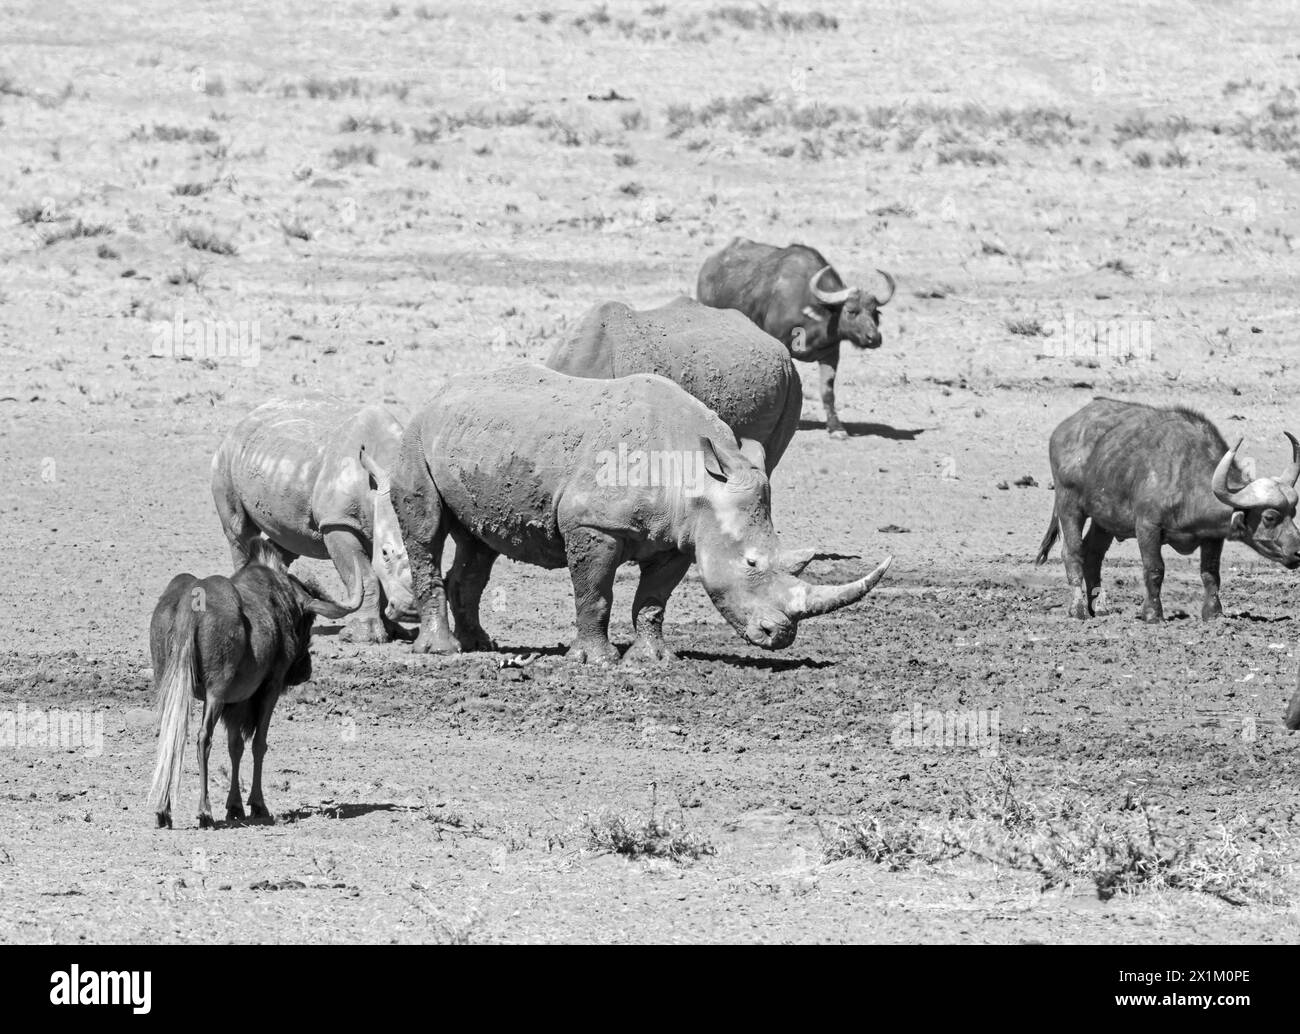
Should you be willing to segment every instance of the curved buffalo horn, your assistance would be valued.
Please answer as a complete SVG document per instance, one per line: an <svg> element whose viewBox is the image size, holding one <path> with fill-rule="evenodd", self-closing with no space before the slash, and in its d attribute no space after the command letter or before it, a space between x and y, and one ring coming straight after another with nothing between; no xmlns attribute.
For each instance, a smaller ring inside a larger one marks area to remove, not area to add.
<svg viewBox="0 0 1300 1034"><path fill-rule="evenodd" d="M809 284L810 291L818 301L825 305L841 305L848 299L852 292L852 288L847 288L837 291L823 291L818 287L818 283L824 274L833 268L827 264L811 277Z"/></svg>
<svg viewBox="0 0 1300 1034"><path fill-rule="evenodd" d="M1228 475L1233 465L1237 452L1244 440L1240 437L1236 444L1223 456L1216 468L1212 480L1212 489L1217 499L1222 502L1235 508L1249 508L1245 490L1232 491L1228 486Z"/></svg>
<svg viewBox="0 0 1300 1034"><path fill-rule="evenodd" d="M1277 480L1293 486L1300 480L1300 442L1289 432L1284 431L1285 436L1289 439L1292 447L1292 461Z"/></svg>
<svg viewBox="0 0 1300 1034"><path fill-rule="evenodd" d="M857 602L871 591L881 579L892 562L892 557L888 557L865 577L856 581L838 586L813 585L799 580L791 592L791 605L787 610L788 616L795 621L814 616L826 614Z"/></svg>
<svg viewBox="0 0 1300 1034"><path fill-rule="evenodd" d="M876 271L884 280L888 287L888 294L882 298L876 298L877 305L882 307L890 301L894 295L896 290L896 285L892 276L887 272L878 268Z"/></svg>
<svg viewBox="0 0 1300 1034"><path fill-rule="evenodd" d="M361 464L375 481L378 489L385 492L389 485L389 473L371 458L362 444L359 457Z"/></svg>

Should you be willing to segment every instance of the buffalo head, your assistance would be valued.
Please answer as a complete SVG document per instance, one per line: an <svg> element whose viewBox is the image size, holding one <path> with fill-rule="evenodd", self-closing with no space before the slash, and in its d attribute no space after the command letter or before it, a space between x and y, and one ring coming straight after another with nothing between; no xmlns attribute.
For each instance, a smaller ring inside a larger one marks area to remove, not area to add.
<svg viewBox="0 0 1300 1034"><path fill-rule="evenodd" d="M1222 502L1232 507L1231 526L1234 536L1261 555L1290 569L1300 568L1300 529L1296 524L1298 495L1295 486L1300 476L1300 442L1287 431L1292 448L1292 461L1280 476L1258 478L1237 489L1231 489L1228 484L1229 474L1234 465L1241 440L1225 454L1214 472L1212 486L1215 496Z"/></svg>
<svg viewBox="0 0 1300 1034"><path fill-rule="evenodd" d="M892 561L888 558L862 579L839 586L815 585L804 581L796 574L810 558L809 551L783 551L771 521L769 481L764 473L739 455L721 452L705 437L700 442L707 477L695 499L694 544L702 584L714 605L740 635L753 644L769 649L783 649L794 641L800 619L825 614L857 602L876 586Z"/></svg>
<svg viewBox="0 0 1300 1034"><path fill-rule="evenodd" d="M852 287L831 288L824 284L828 273L837 280L828 264L818 270L809 281L809 292L816 301L831 312L828 334L832 341L847 340L857 347L872 349L880 347L882 340L879 324L879 309L891 300L895 292L894 278L882 270L877 270L886 285L886 293L879 297L864 288Z"/></svg>

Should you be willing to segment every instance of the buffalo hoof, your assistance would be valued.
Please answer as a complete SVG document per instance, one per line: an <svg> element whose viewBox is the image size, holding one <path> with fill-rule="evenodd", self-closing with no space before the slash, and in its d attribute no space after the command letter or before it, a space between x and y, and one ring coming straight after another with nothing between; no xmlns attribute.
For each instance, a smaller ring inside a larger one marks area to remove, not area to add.
<svg viewBox="0 0 1300 1034"><path fill-rule="evenodd" d="M461 652L461 647L451 635L445 632L441 635L421 632L414 641L411 648L413 653L453 654Z"/></svg>
<svg viewBox="0 0 1300 1034"><path fill-rule="evenodd" d="M660 639L644 639L638 638L632 645L625 654L622 661L623 665L655 664L671 662L677 660L677 655Z"/></svg>
<svg viewBox="0 0 1300 1034"><path fill-rule="evenodd" d="M569 648L567 652L567 658L582 664L603 665L611 665L619 662L620 656L617 649L612 644L606 641L576 641Z"/></svg>
<svg viewBox="0 0 1300 1034"><path fill-rule="evenodd" d="M172 828L172 820L170 812L156 812L156 822L157 828Z"/></svg>
<svg viewBox="0 0 1300 1034"><path fill-rule="evenodd" d="M385 625L378 617L355 620L347 623L337 637L341 642L370 644L379 644L388 643L391 637Z"/></svg>
<svg viewBox="0 0 1300 1034"><path fill-rule="evenodd" d="M842 427L828 429L829 437L836 440L846 440L849 436L847 431Z"/></svg>
<svg viewBox="0 0 1300 1034"><path fill-rule="evenodd" d="M1076 619L1086 620L1092 616L1091 612L1086 600L1076 599L1071 604L1069 610L1069 616Z"/></svg>
<svg viewBox="0 0 1300 1034"><path fill-rule="evenodd" d="M1144 606L1139 616L1143 622L1151 624L1158 624L1164 622L1163 607L1154 607Z"/></svg>
<svg viewBox="0 0 1300 1034"><path fill-rule="evenodd" d="M207 829L214 828L215 824L213 819L210 813L200 813L198 816L198 823L200 828Z"/></svg>
<svg viewBox="0 0 1300 1034"><path fill-rule="evenodd" d="M1201 612L1202 621L1211 621L1223 617L1223 611L1220 602L1216 600L1212 603L1207 603L1203 605Z"/></svg>

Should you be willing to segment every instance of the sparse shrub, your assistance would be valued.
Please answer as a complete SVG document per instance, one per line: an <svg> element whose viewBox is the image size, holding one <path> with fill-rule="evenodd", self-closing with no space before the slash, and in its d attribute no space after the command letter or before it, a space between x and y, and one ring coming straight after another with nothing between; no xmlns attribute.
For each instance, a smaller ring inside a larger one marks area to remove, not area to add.
<svg viewBox="0 0 1300 1034"><path fill-rule="evenodd" d="M199 182L186 182L173 185L173 193L179 196L199 196L211 189L212 184Z"/></svg>
<svg viewBox="0 0 1300 1034"><path fill-rule="evenodd" d="M938 151L937 159L939 164L960 164L974 166L994 166L1006 163L1005 159L997 153L988 149L972 146L962 146Z"/></svg>
<svg viewBox="0 0 1300 1034"><path fill-rule="evenodd" d="M38 223L54 221L54 213L52 208L40 203L27 203L19 206L16 210L16 214L21 224L34 227Z"/></svg>
<svg viewBox="0 0 1300 1034"><path fill-rule="evenodd" d="M44 243L48 246L66 240L105 235L113 232L112 228L106 224L85 223L81 218L77 218L74 222L63 228L45 236Z"/></svg>
<svg viewBox="0 0 1300 1034"><path fill-rule="evenodd" d="M373 166L377 164L377 152L375 146L368 144L362 145L352 145L344 147L337 147L333 149L330 156L336 167L340 168L351 165L364 164Z"/></svg>
<svg viewBox="0 0 1300 1034"><path fill-rule="evenodd" d="M101 244L96 251L96 256L102 260L115 260L121 257L118 252L106 244Z"/></svg>
<svg viewBox="0 0 1300 1034"><path fill-rule="evenodd" d="M298 216L291 219L281 218L280 225L284 234L288 237L305 241L311 241L312 233Z"/></svg>
<svg viewBox="0 0 1300 1034"><path fill-rule="evenodd" d="M229 256L236 254L236 248L230 240L219 235L209 228L196 224L183 225L177 232L176 241L198 250L220 255Z"/></svg>
<svg viewBox="0 0 1300 1034"><path fill-rule="evenodd" d="M1007 321L1006 326L1009 332L1015 335L1031 337L1044 336L1046 331L1041 322L1036 316L1026 318L1018 318Z"/></svg>
<svg viewBox="0 0 1300 1034"><path fill-rule="evenodd" d="M1153 164L1153 159L1150 153L1145 150L1141 150L1134 155L1132 159L1134 165L1140 168L1150 168Z"/></svg>
<svg viewBox="0 0 1300 1034"><path fill-rule="evenodd" d="M714 846L698 834L687 831L681 823L661 822L652 812L645 821L619 815L606 815L586 827L588 845L591 850L620 854L632 858L650 857L667 859L674 862L695 861L705 856L716 854Z"/></svg>

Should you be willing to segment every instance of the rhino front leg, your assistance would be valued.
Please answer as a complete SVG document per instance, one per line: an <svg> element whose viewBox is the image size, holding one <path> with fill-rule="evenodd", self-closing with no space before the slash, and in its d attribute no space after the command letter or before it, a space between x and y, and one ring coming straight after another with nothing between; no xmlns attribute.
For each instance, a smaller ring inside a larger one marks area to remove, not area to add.
<svg viewBox="0 0 1300 1034"><path fill-rule="evenodd" d="M497 647L480 623L481 598L490 576L491 570L498 554L466 533L453 533L456 543L456 555L447 577L447 591L449 604L455 627L456 640L463 651L494 651Z"/></svg>
<svg viewBox="0 0 1300 1034"><path fill-rule="evenodd" d="M392 481L390 494L410 564L415 601L420 617L419 631L411 652L447 654L459 652L460 648L451 631L441 564L443 550L449 530L444 505L429 475L418 441L409 442L404 439L391 475Z"/></svg>
<svg viewBox="0 0 1300 1034"><path fill-rule="evenodd" d="M576 528L565 537L566 556L575 594L577 637L568 649L568 657L581 663L611 664L619 662L619 652L607 638L616 570L622 558L620 542L608 535L590 528Z"/></svg>
<svg viewBox="0 0 1300 1034"><path fill-rule="evenodd" d="M380 587L363 542L352 530L341 528L335 528L325 532L323 538L326 549L345 586L346 594L350 597L355 592L357 581L361 582L362 602L358 610L348 616L339 637L341 641L367 643L388 643L391 638L382 618Z"/></svg>
<svg viewBox="0 0 1300 1034"><path fill-rule="evenodd" d="M676 654L664 643L662 628L667 601L688 570L692 558L680 553L670 553L640 563L641 574L633 603L633 622L637 637L622 659L625 664L652 663L676 660Z"/></svg>
<svg viewBox="0 0 1300 1034"><path fill-rule="evenodd" d="M821 395L826 415L826 428L831 437L838 439L844 439L848 437L847 431L841 423L836 410L835 395L835 385L840 354L838 345L819 360L819 366L821 390Z"/></svg>

